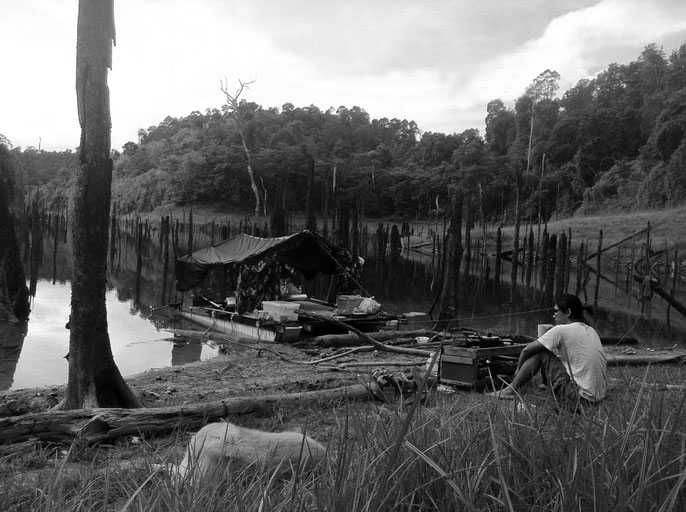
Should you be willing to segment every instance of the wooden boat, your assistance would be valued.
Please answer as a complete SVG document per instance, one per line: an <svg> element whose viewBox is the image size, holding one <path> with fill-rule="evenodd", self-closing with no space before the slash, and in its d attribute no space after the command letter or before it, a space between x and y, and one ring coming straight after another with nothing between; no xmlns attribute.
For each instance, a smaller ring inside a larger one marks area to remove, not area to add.
<svg viewBox="0 0 686 512"><path fill-rule="evenodd" d="M331 244L321 237L306 230L289 236L276 238L263 238L242 234L179 258L176 267L177 289L185 294L178 309L181 316L197 324L229 335L273 342L292 342L313 335L343 332L340 327L335 327L326 319L336 319L365 332L397 327L398 317L383 312L378 304L353 291L359 284L363 261L346 250ZM333 303L312 298L299 292L293 285L294 280L310 280L320 274L332 275L342 288ZM222 292L206 292L203 283L212 279ZM298 315L298 311L316 313L317 319ZM225 278L217 282L216 273ZM225 295L227 289L233 290L233 294Z"/></svg>

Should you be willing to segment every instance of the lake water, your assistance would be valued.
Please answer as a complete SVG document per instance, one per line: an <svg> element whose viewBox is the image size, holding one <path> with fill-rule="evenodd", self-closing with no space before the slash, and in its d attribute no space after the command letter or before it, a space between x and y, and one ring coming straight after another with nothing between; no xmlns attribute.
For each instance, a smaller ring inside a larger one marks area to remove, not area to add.
<svg viewBox="0 0 686 512"><path fill-rule="evenodd" d="M175 292L170 268L165 269L158 242L153 239L143 243L141 273L137 273L137 258L134 238L123 233L118 242L116 259L110 264L111 270L108 274L107 309L110 340L115 361L124 376L130 376L150 369L208 359L216 355L217 348L202 343L176 344L169 340L173 335L164 329L172 327L188 328L172 319L167 309L151 316L151 309L179 300L180 296ZM69 332L65 327L70 309L71 253L67 237L63 234L57 242L48 235L44 241L42 262L37 271L31 315L27 324L20 326L0 324L0 390L59 385L67 382L68 363L64 357L68 351ZM510 303L508 284L495 291L492 282L484 286L472 282L462 286L459 301L459 318L452 319L450 327L461 326L486 330L498 334L535 336L538 324L551 322L548 304L542 304L536 293L524 290ZM439 288L431 256L410 253L394 264L378 265L369 257L363 281L365 288L391 313L399 314L410 311L429 311ZM601 336L636 337L644 345L663 347L678 344L684 346L686 323L680 315L672 311L670 325L667 329L664 304L657 299L652 321L639 318L635 294L603 282L600 289L599 304L595 325ZM327 279L308 283L305 291L315 297L324 297L328 288ZM200 234L196 237L196 247L208 246L211 241ZM510 273L506 267L502 273L505 280ZM589 290L586 301L594 295ZM425 328L435 326L430 321Z"/></svg>
<svg viewBox="0 0 686 512"><path fill-rule="evenodd" d="M64 327L69 316L71 287L69 283L55 283L44 279L38 281L30 319L22 345L16 349L14 354L5 354L0 369L0 389L18 389L62 384L66 383L68 374L68 362L64 357L69 349L69 331ZM132 299L120 301L115 290L107 290L106 300L110 341L115 362L124 376L136 374L149 369L208 359L217 354L217 348L204 343L176 344L168 340L174 335L159 329L165 325L158 326L134 307Z"/></svg>

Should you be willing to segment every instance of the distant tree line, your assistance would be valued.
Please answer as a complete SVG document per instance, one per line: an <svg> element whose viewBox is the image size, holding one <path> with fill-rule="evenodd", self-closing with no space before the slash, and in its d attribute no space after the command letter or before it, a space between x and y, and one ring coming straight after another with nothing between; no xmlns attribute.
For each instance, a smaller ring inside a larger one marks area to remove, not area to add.
<svg viewBox="0 0 686 512"><path fill-rule="evenodd" d="M439 214L448 206L450 187L460 187L468 204L479 205L491 220L512 220L518 189L524 218L549 218L553 216L675 206L686 198L686 43L667 56L662 49L651 43L631 64L612 64L592 80L582 80L557 98L559 75L549 69L540 74L510 109L500 98L488 102L484 137L475 128L452 134L422 132L413 120L373 119L360 107L320 110L317 106L296 107L288 102L280 108L264 108L243 98L238 104L178 118L167 117L159 125L140 130L137 142L128 142L114 155L113 196L120 212L147 211L163 205L205 204L229 211L253 212L256 205L246 163L246 145L260 196L267 211L284 210L304 213L306 190L316 216L340 203L354 205L367 217L425 218ZM23 172L24 185L37 187L50 208L64 208L69 197L76 154L16 148L11 151ZM240 117L242 134L236 126Z"/></svg>

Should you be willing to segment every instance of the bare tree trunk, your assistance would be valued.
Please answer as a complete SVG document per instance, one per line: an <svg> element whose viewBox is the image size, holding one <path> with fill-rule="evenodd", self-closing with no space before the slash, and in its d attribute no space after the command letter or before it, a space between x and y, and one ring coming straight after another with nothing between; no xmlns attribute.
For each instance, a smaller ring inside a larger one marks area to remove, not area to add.
<svg viewBox="0 0 686 512"><path fill-rule="evenodd" d="M114 34L113 0L80 0L78 17L76 83L79 120L81 127L80 155L75 184L73 237L73 263L68 384L65 399L58 407L68 409L104 407L133 407L141 405L124 381L113 359L108 331L105 297L106 287L107 245L111 188L112 161L110 157L110 137L111 127L107 76L111 63Z"/></svg>
<svg viewBox="0 0 686 512"><path fill-rule="evenodd" d="M515 179L516 195L515 218L513 241L512 266L511 271L511 276L510 303L514 302L516 294L517 280L519 241L521 219L520 174L518 170Z"/></svg>
<svg viewBox="0 0 686 512"><path fill-rule="evenodd" d="M306 204L306 228L313 232L317 232L316 220L314 212L314 206L312 196L313 196L313 192L315 176L315 160L305 152L305 155L308 160L308 176L307 181Z"/></svg>
<svg viewBox="0 0 686 512"><path fill-rule="evenodd" d="M255 215L260 215L262 208L262 198L256 182L254 172L252 168L252 163L251 152L247 145L243 130L240 125L237 115L234 114L234 118L236 122L238 132L240 136L243 149L246 156L248 173L250 180L252 189L255 199Z"/></svg>
<svg viewBox="0 0 686 512"><path fill-rule="evenodd" d="M0 321L22 321L29 317L29 291L27 287L14 225L15 222L11 214L15 187L14 182L14 171L11 164L9 151L0 143ZM18 201L18 211L23 211L23 201Z"/></svg>
<svg viewBox="0 0 686 512"><path fill-rule="evenodd" d="M221 90L225 95L227 99L229 115L234 119L236 126L247 161L247 168L252 190L255 198L255 215L259 215L261 211L266 215L266 199L263 203L261 194L257 185L252 165L252 158L251 151L248 145L244 130L243 114L240 111L240 96L245 88L254 82L243 83L239 79L239 88L234 94L228 93L228 83L224 84L222 81ZM265 191L265 200L266 198L266 189Z"/></svg>

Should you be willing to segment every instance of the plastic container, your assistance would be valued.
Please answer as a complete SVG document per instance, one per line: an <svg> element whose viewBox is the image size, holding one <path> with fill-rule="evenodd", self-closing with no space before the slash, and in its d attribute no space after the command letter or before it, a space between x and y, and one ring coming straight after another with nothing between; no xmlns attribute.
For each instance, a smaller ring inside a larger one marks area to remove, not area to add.
<svg viewBox="0 0 686 512"><path fill-rule="evenodd" d="M431 365L432 361L435 355L435 352L430 352L430 355L427 360L425 367L426 371L429 371L430 366L431 368L430 373L428 377L429 379L434 380L438 379L438 373L440 362L440 354L436 360L432 368Z"/></svg>
<svg viewBox="0 0 686 512"><path fill-rule="evenodd" d="M299 308L300 304L295 302L277 301L262 301L262 309L275 319L281 322L298 321L298 316L295 310Z"/></svg>
<svg viewBox="0 0 686 512"><path fill-rule="evenodd" d="M349 315L353 314L353 310L361 304L363 300L363 297L359 295L338 295L336 298L336 308L340 313L345 315Z"/></svg>
<svg viewBox="0 0 686 512"><path fill-rule="evenodd" d="M539 338L544 335L547 331L553 327L553 325L551 324L538 324L537 329L537 335Z"/></svg>

